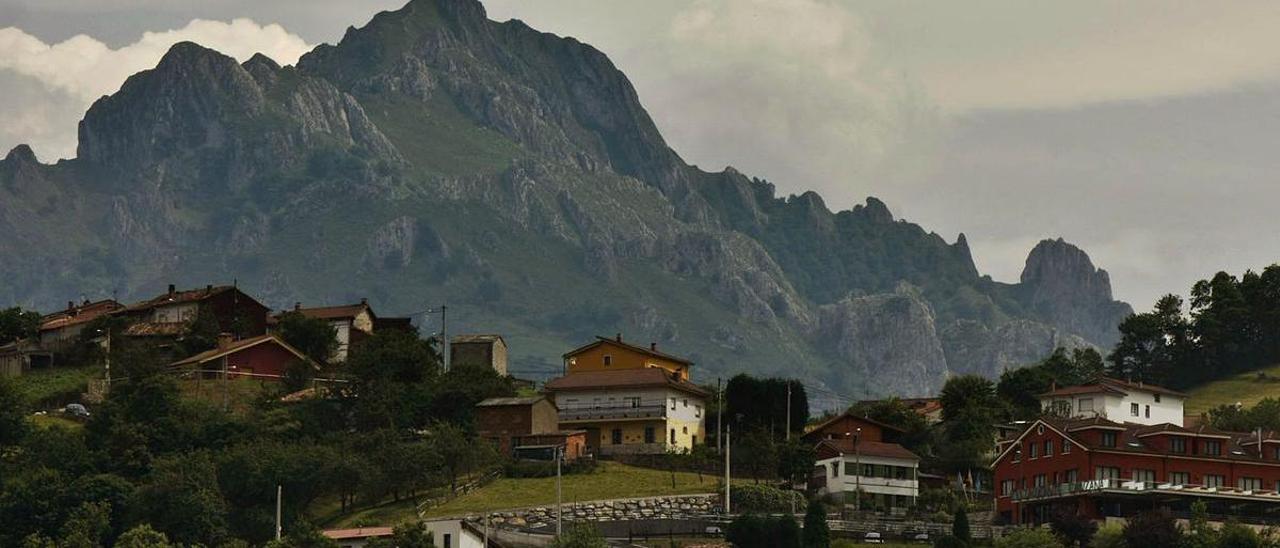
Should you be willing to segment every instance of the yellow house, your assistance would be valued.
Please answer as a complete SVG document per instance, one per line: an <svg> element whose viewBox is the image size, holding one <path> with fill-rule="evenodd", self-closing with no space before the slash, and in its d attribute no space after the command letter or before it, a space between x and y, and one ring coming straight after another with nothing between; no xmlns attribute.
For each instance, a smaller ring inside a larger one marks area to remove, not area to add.
<svg viewBox="0 0 1280 548"><path fill-rule="evenodd" d="M593 342L575 349L563 355L567 374L596 371L611 371L633 369L660 368L678 376L679 380L688 381L690 377L689 370L693 364L688 360L657 351L655 342L646 347L623 343L620 333L614 339L599 337Z"/></svg>
<svg viewBox="0 0 1280 548"><path fill-rule="evenodd" d="M588 451L595 455L638 454L660 454L670 450L687 451L705 440L706 401L711 394L689 381L689 369L693 362L645 348L622 343L620 339L599 338L597 341L565 354L566 375L549 381L544 387L559 409L560 429L586 430Z"/></svg>

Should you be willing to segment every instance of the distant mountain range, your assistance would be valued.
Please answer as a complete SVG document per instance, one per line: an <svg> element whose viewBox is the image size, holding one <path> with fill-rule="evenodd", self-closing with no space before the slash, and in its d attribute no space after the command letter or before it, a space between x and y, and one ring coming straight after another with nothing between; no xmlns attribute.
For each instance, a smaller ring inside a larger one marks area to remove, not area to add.
<svg viewBox="0 0 1280 548"><path fill-rule="evenodd" d="M559 371L559 354L597 334L623 336L693 358L701 383L739 372L800 376L816 387L815 400L834 393L850 398L884 394L921 395L935 391L950 373L993 374L1040 358L1056 346L1111 345L1130 306L1112 299L1108 277L1082 251L1060 240L1044 240L1030 253L1020 284L1003 284L978 274L963 235L954 243L894 216L874 197L851 210L831 212L816 193L778 197L772 184L729 169L711 174L685 163L664 141L627 78L598 50L572 39L539 32L518 21L496 23L472 0L416 0L348 32L338 45L321 45L288 68L259 55L243 63L190 42L175 45L154 68L131 76L118 92L95 102L80 124L76 159L41 165L27 146L16 147L0 166L0 302L50 309L81 296L130 298L154 293L169 283L198 287L232 280L273 307L369 299L383 312L400 315L448 302L452 330L503 332L512 346L512 372L541 378Z"/></svg>

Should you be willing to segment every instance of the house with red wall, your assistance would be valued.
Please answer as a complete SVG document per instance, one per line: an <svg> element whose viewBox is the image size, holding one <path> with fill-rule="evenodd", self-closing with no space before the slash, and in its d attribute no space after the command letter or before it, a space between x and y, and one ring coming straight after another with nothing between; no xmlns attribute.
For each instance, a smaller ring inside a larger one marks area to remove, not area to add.
<svg viewBox="0 0 1280 548"><path fill-rule="evenodd" d="M293 363L301 361L311 363L306 356L274 334L267 334L235 341L228 335L220 336L216 348L189 357L170 364L170 368L195 370L207 377L217 377L224 369L229 377L248 377L265 380L280 380L284 375L287 368Z"/></svg>

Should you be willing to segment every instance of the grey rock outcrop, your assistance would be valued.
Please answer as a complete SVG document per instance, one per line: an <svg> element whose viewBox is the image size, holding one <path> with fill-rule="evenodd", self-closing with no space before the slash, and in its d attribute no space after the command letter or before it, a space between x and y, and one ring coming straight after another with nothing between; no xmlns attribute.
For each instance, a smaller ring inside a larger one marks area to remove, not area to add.
<svg viewBox="0 0 1280 548"><path fill-rule="evenodd" d="M1130 305L1113 300L1109 276L1106 270L1095 268L1087 253L1060 238L1055 240L1043 240L1029 253L1021 278L1021 285L1027 296L1028 303L1043 320L1103 345L1113 344L1118 338L1116 327L1123 318L1133 313Z"/></svg>

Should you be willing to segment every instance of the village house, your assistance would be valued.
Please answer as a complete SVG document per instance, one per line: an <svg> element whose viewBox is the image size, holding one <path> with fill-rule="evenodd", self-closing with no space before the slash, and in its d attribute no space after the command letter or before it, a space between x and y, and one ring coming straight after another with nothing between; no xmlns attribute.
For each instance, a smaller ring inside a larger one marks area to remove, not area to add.
<svg viewBox="0 0 1280 548"><path fill-rule="evenodd" d="M1041 407L1054 416L1072 418L1086 418L1099 417L1115 421L1142 424L1183 424L1186 394L1154 385L1103 377L1093 384L1056 388L1040 396Z"/></svg>
<svg viewBox="0 0 1280 548"><path fill-rule="evenodd" d="M508 348L504 340L500 335L492 334L466 334L452 337L450 343L450 366L455 367L474 367L489 368L504 376L508 374Z"/></svg>
<svg viewBox="0 0 1280 548"><path fill-rule="evenodd" d="M547 382L544 388L559 409L560 429L586 430L588 451L596 455L639 454L661 454L671 450L688 451L705 439L704 420L708 392L689 381L692 362L658 351L655 345L644 347L624 343L620 335L612 339L600 337L594 342L564 354L566 375Z"/></svg>
<svg viewBox="0 0 1280 548"><path fill-rule="evenodd" d="M829 419L808 430L802 437L804 441L815 444L816 463L809 485L820 494L850 497L861 491L870 506L894 510L901 510L913 506L919 493L919 457L896 442L904 432L899 428L848 412Z"/></svg>
<svg viewBox="0 0 1280 548"><path fill-rule="evenodd" d="M116 313L126 308L111 298L94 302L86 301L79 305L69 301L66 309L43 316L39 328L38 343L44 349L51 352L63 352L80 340L84 328L95 319Z"/></svg>
<svg viewBox="0 0 1280 548"><path fill-rule="evenodd" d="M40 347L34 339L27 338L17 340L5 345L0 345L0 377L9 376L19 376L34 368L49 367L53 361L52 354Z"/></svg>
<svg viewBox="0 0 1280 548"><path fill-rule="evenodd" d="M217 286L209 285L202 289L180 290L170 283L167 293L130 305L117 313L131 322L124 332L124 336L153 340L163 345L177 340L190 333L193 325L202 314L206 314L216 325L216 332L231 333L240 338L258 336L266 333L266 323L269 309L234 286Z"/></svg>
<svg viewBox="0 0 1280 548"><path fill-rule="evenodd" d="M332 359L335 362L345 362L352 346L369 337L378 329L413 329L409 318L379 318L368 303L367 299L361 299L359 303L346 305L304 308L298 301L291 312L299 313L306 317L328 321L335 330L338 346ZM276 316L277 320L283 313Z"/></svg>
<svg viewBox="0 0 1280 548"><path fill-rule="evenodd" d="M424 527L431 535L433 545L440 548L484 548L486 539L484 532L476 525L466 521L444 519L422 521ZM392 527L363 527L359 528L324 530L322 534L336 543L341 548L361 548L367 545L371 539L391 538L394 532Z"/></svg>
<svg viewBox="0 0 1280 548"><path fill-rule="evenodd" d="M477 436L494 444L501 454L509 457L548 460L554 457L554 448L563 448L565 460L572 461L586 455L586 430L559 430L558 410L553 402L544 396L522 397L490 398L477 403L475 411L475 421Z"/></svg>
<svg viewBox="0 0 1280 548"><path fill-rule="evenodd" d="M172 369L201 371L200 375L206 378L217 378L224 369L229 377L246 377L267 380L280 380L290 365L296 362L312 363L306 356L274 334L266 334L236 341L229 333L218 336L217 347L169 364Z"/></svg>

